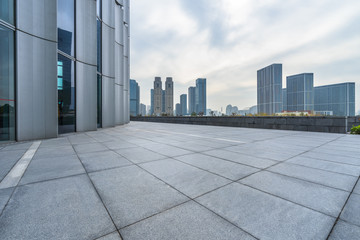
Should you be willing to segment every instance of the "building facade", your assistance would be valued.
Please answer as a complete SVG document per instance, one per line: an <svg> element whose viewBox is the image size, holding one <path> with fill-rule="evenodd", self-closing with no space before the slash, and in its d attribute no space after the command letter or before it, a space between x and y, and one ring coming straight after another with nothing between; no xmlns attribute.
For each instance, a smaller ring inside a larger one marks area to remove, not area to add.
<svg viewBox="0 0 360 240"><path fill-rule="evenodd" d="M162 82L160 77L155 77L154 86L154 114L158 116L160 116L162 112L162 103L163 95L162 86Z"/></svg>
<svg viewBox="0 0 360 240"><path fill-rule="evenodd" d="M195 106L196 112L197 114L201 113L205 115L206 113L207 105L206 82L206 78L198 78L196 81L196 87L195 102Z"/></svg>
<svg viewBox="0 0 360 240"><path fill-rule="evenodd" d="M287 86L286 91L286 107L287 111L314 111L314 86L313 73L304 73L291 76L287 76L286 81Z"/></svg>
<svg viewBox="0 0 360 240"><path fill-rule="evenodd" d="M195 105L196 107L196 87L189 87L188 90L188 108L189 114L193 114L192 113L196 112Z"/></svg>
<svg viewBox="0 0 360 240"><path fill-rule="evenodd" d="M135 80L130 79L130 115L132 116L136 116L140 114L140 88L138 84Z"/></svg>
<svg viewBox="0 0 360 240"><path fill-rule="evenodd" d="M151 99L150 112L149 114L152 115L154 114L154 89L151 89L150 92Z"/></svg>
<svg viewBox="0 0 360 240"><path fill-rule="evenodd" d="M144 104L140 104L140 113L138 113L142 116L146 116L146 111L147 113L146 109L146 105Z"/></svg>
<svg viewBox="0 0 360 240"><path fill-rule="evenodd" d="M0 140L4 141L41 139L56 137L61 133L78 131L78 132L95 130L99 127L109 127L129 122L129 0L90 1L86 0L62 0L12 1L1 1L0 20L0 88Z"/></svg>
<svg viewBox="0 0 360 240"><path fill-rule="evenodd" d="M183 94L181 95L180 96L180 101L181 111L181 115L187 115L187 94Z"/></svg>
<svg viewBox="0 0 360 240"><path fill-rule="evenodd" d="M281 112L282 108L282 64L273 64L257 71L257 99L258 113L273 114Z"/></svg>
<svg viewBox="0 0 360 240"><path fill-rule="evenodd" d="M282 90L282 111L287 111L287 90L288 89L284 88Z"/></svg>
<svg viewBox="0 0 360 240"><path fill-rule="evenodd" d="M182 116L181 108L181 104L179 103L177 103L175 109L175 115L178 116Z"/></svg>
<svg viewBox="0 0 360 240"><path fill-rule="evenodd" d="M174 94L173 85L173 81L172 77L168 77L166 78L165 87L165 110L164 112L168 115L173 115L174 110L174 106L173 99L174 99L173 92Z"/></svg>
<svg viewBox="0 0 360 240"><path fill-rule="evenodd" d="M315 97L314 104L314 110L318 112L332 112L333 115L338 116L355 116L355 82L346 82L348 83L343 83L330 85L320 86L314 88Z"/></svg>

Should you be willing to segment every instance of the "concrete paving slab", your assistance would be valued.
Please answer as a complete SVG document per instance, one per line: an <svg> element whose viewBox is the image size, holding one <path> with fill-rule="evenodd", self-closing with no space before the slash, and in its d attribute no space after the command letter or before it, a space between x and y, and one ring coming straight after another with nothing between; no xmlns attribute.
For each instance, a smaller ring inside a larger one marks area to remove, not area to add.
<svg viewBox="0 0 360 240"><path fill-rule="evenodd" d="M137 145L124 141L111 141L107 142L103 142L103 145L112 150L124 149L135 148L133 147L138 147Z"/></svg>
<svg viewBox="0 0 360 240"><path fill-rule="evenodd" d="M1 157L0 158L0 181L8 174L11 169L23 155L24 154L26 150L12 150L10 151L1 151L0 153Z"/></svg>
<svg viewBox="0 0 360 240"><path fill-rule="evenodd" d="M108 148L102 144L100 143L88 143L86 144L82 144L74 145L74 147L75 151L79 154L84 153L88 153L102 151L108 150Z"/></svg>
<svg viewBox="0 0 360 240"><path fill-rule="evenodd" d="M222 149L218 149L216 150L209 151L202 153L204 154L224 159L229 160L234 162L261 169L266 168L279 162L275 161L251 156L233 152Z"/></svg>
<svg viewBox="0 0 360 240"><path fill-rule="evenodd" d="M252 148L246 145L227 147L229 148L224 148L224 150L235 152L237 153L250 155L256 157L268 159L278 161L283 161L288 159L294 156L298 155L298 153L280 152L276 152L264 149L260 150L257 148Z"/></svg>
<svg viewBox="0 0 360 240"><path fill-rule="evenodd" d="M344 164L326 161L318 159L311 158L300 156L299 156L286 161L288 162L300 165L323 170L333 172L350 175L357 177L360 175L360 167Z"/></svg>
<svg viewBox="0 0 360 240"><path fill-rule="evenodd" d="M329 153L330 151L325 152L327 153L312 152L308 152L302 155L302 156L311 158L323 160L340 163L354 165L360 166L360 159L352 157L335 155L336 154Z"/></svg>
<svg viewBox="0 0 360 240"><path fill-rule="evenodd" d="M312 182L321 184L327 186L351 192L355 183L356 183L357 179L356 177L337 173L325 171L323 170L306 167L304 166L287 163L281 163L270 168L267 170L275 173L278 173L292 177L298 178Z"/></svg>
<svg viewBox="0 0 360 240"><path fill-rule="evenodd" d="M287 201L256 190L236 183L234 183L200 197L196 201L212 210L259 239L326 239L336 219L331 217Z"/></svg>
<svg viewBox="0 0 360 240"><path fill-rule="evenodd" d="M116 224L117 228L122 228L126 226L182 203L189 199L143 170L136 166L130 166L121 168L92 173L89 174Z"/></svg>
<svg viewBox="0 0 360 240"><path fill-rule="evenodd" d="M102 237L101 237L95 240L122 240L118 232L114 232L112 233L111 233Z"/></svg>
<svg viewBox="0 0 360 240"><path fill-rule="evenodd" d="M264 171L252 175L240 181L240 183L250 186L263 191L310 208L335 217L338 216L348 197L349 193L347 192L327 187L301 180Z"/></svg>
<svg viewBox="0 0 360 240"><path fill-rule="evenodd" d="M13 188L9 188L5 189L0 189L0 215L9 199L13 191Z"/></svg>
<svg viewBox="0 0 360 240"><path fill-rule="evenodd" d="M73 134L75 135L68 136L68 141L69 139L70 143L75 145L76 144L80 144L95 143L96 141L96 140L90 137L83 133L79 133L81 134Z"/></svg>
<svg viewBox="0 0 360 240"><path fill-rule="evenodd" d="M153 174L170 185L177 189L188 196L194 198L212 190L227 184L231 182L229 180L188 165L171 159L167 159L143 164L140 166Z"/></svg>
<svg viewBox="0 0 360 240"><path fill-rule="evenodd" d="M358 181L358 182L354 189L354 193L359 194L360 194L360 181Z"/></svg>
<svg viewBox="0 0 360 240"><path fill-rule="evenodd" d="M20 182L20 185L28 184L29 183L42 181L64 177L86 173L81 163L76 155L71 155L69 156L57 157L49 158L33 159L27 169Z"/></svg>
<svg viewBox="0 0 360 240"><path fill-rule="evenodd" d="M191 201L176 207L150 218L123 229L121 231L124 240L138 240L142 239L155 240L181 239L192 240L208 240L215 239L213 240L250 239L255 239L250 235L241 230L195 202Z"/></svg>
<svg viewBox="0 0 360 240"><path fill-rule="evenodd" d="M358 226L353 225L340 220L337 223L330 236L328 239L331 240L356 240L360 239L360 227Z"/></svg>
<svg viewBox="0 0 360 240"><path fill-rule="evenodd" d="M28 142L24 143L16 143L8 145L2 148L1 151L5 151L18 150L27 150L32 144L32 142Z"/></svg>
<svg viewBox="0 0 360 240"><path fill-rule="evenodd" d="M230 179L234 181L238 180L251 174L255 172L259 171L259 169L224 160L210 156L201 154L191 154L174 158L181 161L203 169Z"/></svg>
<svg viewBox="0 0 360 240"><path fill-rule="evenodd" d="M360 195L356 194L352 194L349 199L340 217L341 219L351 223L360 227Z"/></svg>
<svg viewBox="0 0 360 240"><path fill-rule="evenodd" d="M102 204L98 196L94 190L87 176L83 175L79 176L66 178L22 186L17 188L0 218L0 226L7 226L0 228L0 235L2 239L93 239L104 235L107 233L115 231L115 227Z"/></svg>
<svg viewBox="0 0 360 240"><path fill-rule="evenodd" d="M118 167L131 165L134 164L127 160L123 157L116 153L112 151L106 150L108 151L92 152L80 154L78 155L81 160L83 163L87 171L90 172Z"/></svg>
<svg viewBox="0 0 360 240"><path fill-rule="evenodd" d="M157 160L164 159L167 157L163 155L140 147L136 147L138 148L133 148L116 150L117 153L129 160L135 163L142 163Z"/></svg>
<svg viewBox="0 0 360 240"><path fill-rule="evenodd" d="M171 157L179 156L192 153L194 152L187 150L180 148L178 148L182 146L176 147L164 144L159 144L153 143L151 144L144 145L144 148L154 151L166 156Z"/></svg>
<svg viewBox="0 0 360 240"><path fill-rule="evenodd" d="M62 146L69 146L71 145L70 142L67 137L59 137L61 138L57 138L51 139L43 140L39 148L55 147Z"/></svg>
<svg viewBox="0 0 360 240"><path fill-rule="evenodd" d="M50 158L57 157L68 156L76 154L72 146L55 146L57 147L53 147L39 148L33 158L33 159Z"/></svg>
<svg viewBox="0 0 360 240"><path fill-rule="evenodd" d="M169 144L175 146L181 146L181 148L187 150L195 152L199 152L208 151L213 149L212 147L200 145L194 142L184 142L186 143L176 144Z"/></svg>

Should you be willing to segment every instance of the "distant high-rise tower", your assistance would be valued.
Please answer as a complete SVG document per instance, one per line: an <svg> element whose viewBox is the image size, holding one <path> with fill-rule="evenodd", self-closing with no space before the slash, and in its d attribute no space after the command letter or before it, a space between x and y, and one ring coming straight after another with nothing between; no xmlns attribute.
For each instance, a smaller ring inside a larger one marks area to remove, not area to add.
<svg viewBox="0 0 360 240"><path fill-rule="evenodd" d="M182 94L180 97L181 113L181 115L187 115L187 96L186 94Z"/></svg>
<svg viewBox="0 0 360 240"><path fill-rule="evenodd" d="M291 76L287 76L287 111L314 111L314 88L313 73L302 73L304 74L299 74Z"/></svg>
<svg viewBox="0 0 360 240"><path fill-rule="evenodd" d="M281 112L282 108L282 64L273 64L257 71L257 97L258 113L275 114L273 113Z"/></svg>
<svg viewBox="0 0 360 240"><path fill-rule="evenodd" d="M181 110L181 106L178 102L176 105L175 112L176 110L176 116L181 116L182 115Z"/></svg>
<svg viewBox="0 0 360 240"><path fill-rule="evenodd" d="M282 111L287 111L287 90L288 89L284 88L282 90Z"/></svg>
<svg viewBox="0 0 360 240"><path fill-rule="evenodd" d="M136 116L140 114L140 88L138 84L135 80L130 79L130 115L132 116Z"/></svg>
<svg viewBox="0 0 360 240"><path fill-rule="evenodd" d="M205 116L206 112L206 78L198 78L196 81L196 86L195 103L196 113L203 113Z"/></svg>
<svg viewBox="0 0 360 240"><path fill-rule="evenodd" d="M154 86L154 113L155 115L160 116L162 112L162 85L161 78L159 77L155 77Z"/></svg>
<svg viewBox="0 0 360 240"><path fill-rule="evenodd" d="M171 77L167 77L166 79L165 86L165 113L169 115L173 115L173 109L174 111L173 102L173 81Z"/></svg>
<svg viewBox="0 0 360 240"><path fill-rule="evenodd" d="M151 95L151 100L150 111L150 115L153 115L154 113L154 89L151 89L150 93Z"/></svg>
<svg viewBox="0 0 360 240"><path fill-rule="evenodd" d="M165 90L162 90L162 103L161 112L164 113L165 113Z"/></svg>
<svg viewBox="0 0 360 240"><path fill-rule="evenodd" d="M191 114L196 111L195 106L195 99L196 91L196 87L189 87L188 90L188 108L189 114Z"/></svg>

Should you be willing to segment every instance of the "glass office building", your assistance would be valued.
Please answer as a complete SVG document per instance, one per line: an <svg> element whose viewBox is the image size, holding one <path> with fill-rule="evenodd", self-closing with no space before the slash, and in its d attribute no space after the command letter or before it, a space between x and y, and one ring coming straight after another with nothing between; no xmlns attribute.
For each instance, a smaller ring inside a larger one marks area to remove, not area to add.
<svg viewBox="0 0 360 240"><path fill-rule="evenodd" d="M257 71L257 99L258 113L273 114L281 112L282 108L282 64L273 64Z"/></svg>
<svg viewBox="0 0 360 240"><path fill-rule="evenodd" d="M288 89L284 88L282 90L282 111L287 111L287 90Z"/></svg>
<svg viewBox="0 0 360 240"><path fill-rule="evenodd" d="M130 115L132 116L136 116L140 114L140 88L137 82L136 81L131 79L130 82Z"/></svg>
<svg viewBox="0 0 360 240"><path fill-rule="evenodd" d="M185 115L189 114L187 112L187 94L183 94L181 95L180 96L180 103L181 111L181 115Z"/></svg>
<svg viewBox="0 0 360 240"><path fill-rule="evenodd" d="M314 111L314 88L313 73L304 73L291 76L287 76L286 80L287 85L286 92L287 90L286 99L287 97L286 105L287 111Z"/></svg>
<svg viewBox="0 0 360 240"><path fill-rule="evenodd" d="M27 140L57 137L61 133L95 130L99 127L109 127L129 122L129 0L98 0L94 1L76 0L48 0L26 1L2 0L0 6L0 141Z"/></svg>
<svg viewBox="0 0 360 240"><path fill-rule="evenodd" d="M206 104L207 106L206 97L206 78L198 78L196 81L196 88L195 101L195 105L196 113L201 113L205 115L206 113Z"/></svg>
<svg viewBox="0 0 360 240"><path fill-rule="evenodd" d="M332 112L333 115L338 116L355 116L355 82L349 82L347 83L343 83L330 85L320 86L314 88L315 95L314 106L314 111L325 112Z"/></svg>
<svg viewBox="0 0 360 240"><path fill-rule="evenodd" d="M189 87L188 90L188 108L189 114L193 114L191 113L195 112L195 100L196 88L194 87Z"/></svg>

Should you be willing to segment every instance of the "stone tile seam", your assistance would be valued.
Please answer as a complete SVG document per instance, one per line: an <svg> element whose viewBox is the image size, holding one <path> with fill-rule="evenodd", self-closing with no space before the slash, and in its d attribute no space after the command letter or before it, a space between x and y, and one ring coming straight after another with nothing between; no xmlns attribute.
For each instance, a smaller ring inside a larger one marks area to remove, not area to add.
<svg viewBox="0 0 360 240"><path fill-rule="evenodd" d="M327 240L329 239L333 231L334 230L337 223L340 219L343 220L340 217L351 196L353 193L357 185L360 181L360 176L359 176L353 187L352 191L349 194L344 204L335 221L330 232L329 233L327 238L325 239Z"/></svg>
<svg viewBox="0 0 360 240"><path fill-rule="evenodd" d="M94 239L92 240L98 240L102 238L110 235L115 233L119 234L118 233L117 229L116 231L111 232L101 236Z"/></svg>
<svg viewBox="0 0 360 240"><path fill-rule="evenodd" d="M112 222L114 227L120 236L122 240L123 238L115 223L115 222L103 200L98 190L95 186L95 185L89 175L83 163L75 150L74 146L72 144L71 146L75 152L79 161L82 166L89 181L95 192L102 204L111 221ZM68 140L70 141L69 138Z"/></svg>
<svg viewBox="0 0 360 240"><path fill-rule="evenodd" d="M309 156L303 156L303 157L312 159L317 160L325 161L328 162L341 164L351 166L360 167L360 164L359 165L355 164L353 164L337 161L331 160L318 158ZM354 158L357 159L359 160L360 163L360 160L359 158ZM350 157L348 158L352 158L354 157ZM341 155L336 155L339 156Z"/></svg>

